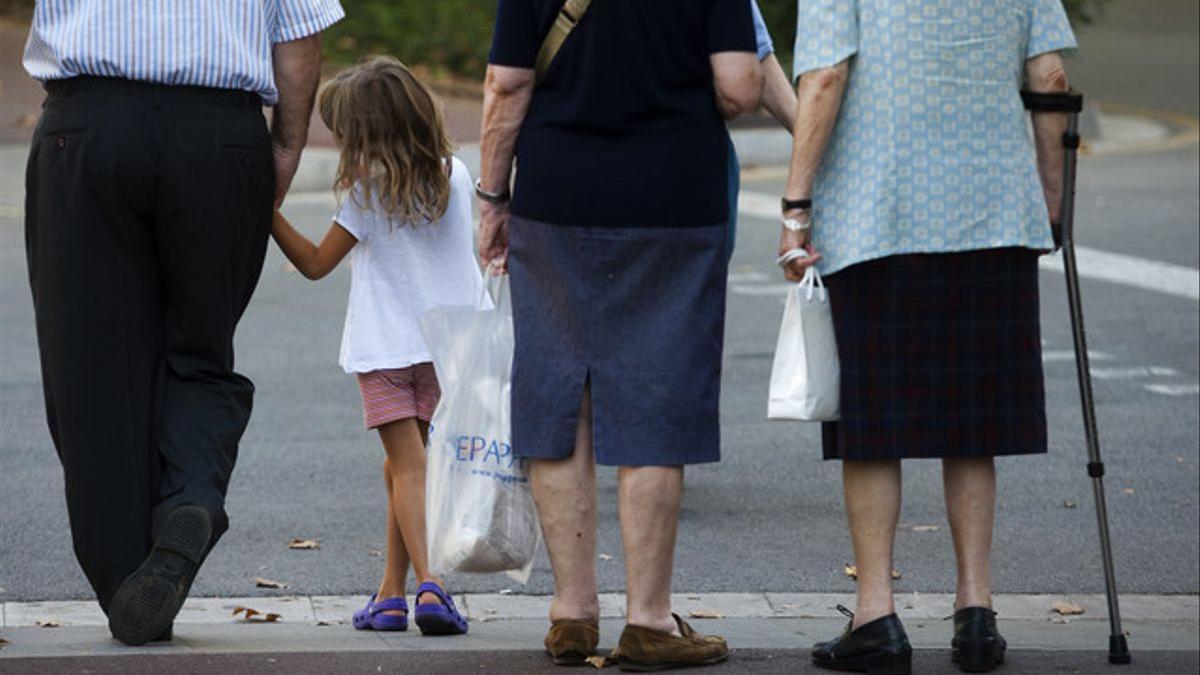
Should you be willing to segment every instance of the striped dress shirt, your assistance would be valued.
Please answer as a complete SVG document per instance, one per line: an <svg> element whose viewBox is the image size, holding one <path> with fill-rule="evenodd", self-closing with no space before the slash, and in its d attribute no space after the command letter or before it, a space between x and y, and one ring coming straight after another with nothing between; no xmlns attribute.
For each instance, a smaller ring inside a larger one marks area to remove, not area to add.
<svg viewBox="0 0 1200 675"><path fill-rule="evenodd" d="M83 76L100 76L168 84L244 90L259 93L266 104L275 104L277 97L272 64L272 44L294 40L317 33L345 16L338 0L37 0L23 63L31 77L43 81Z"/></svg>

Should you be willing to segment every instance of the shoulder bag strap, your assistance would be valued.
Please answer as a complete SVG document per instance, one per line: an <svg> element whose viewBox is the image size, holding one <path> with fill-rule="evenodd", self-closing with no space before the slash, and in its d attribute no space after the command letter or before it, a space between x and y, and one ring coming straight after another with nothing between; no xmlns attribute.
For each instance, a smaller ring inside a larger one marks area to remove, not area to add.
<svg viewBox="0 0 1200 675"><path fill-rule="evenodd" d="M537 56L535 66L535 76L536 82L542 82L550 66L566 39L586 13L592 0L566 0L548 33L542 43Z"/></svg>

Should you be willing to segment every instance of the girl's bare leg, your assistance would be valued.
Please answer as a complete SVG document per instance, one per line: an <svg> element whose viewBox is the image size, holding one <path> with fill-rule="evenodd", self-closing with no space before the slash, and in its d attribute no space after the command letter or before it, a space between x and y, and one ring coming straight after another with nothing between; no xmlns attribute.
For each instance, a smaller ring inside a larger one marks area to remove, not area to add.
<svg viewBox="0 0 1200 675"><path fill-rule="evenodd" d="M416 579L418 583L433 582L442 585L442 580L429 573L425 526L425 442L428 426L414 417L388 423L378 428L387 454L392 493L391 500L393 514ZM430 594L417 597L417 603L438 603L438 599Z"/></svg>
<svg viewBox="0 0 1200 675"><path fill-rule="evenodd" d="M394 597L405 597L407 573L410 561L396 518L393 506L394 492L389 459L385 459L383 465L385 482L388 496L386 540L386 561L385 570L376 597L377 601ZM387 614L402 615L397 611L388 611Z"/></svg>

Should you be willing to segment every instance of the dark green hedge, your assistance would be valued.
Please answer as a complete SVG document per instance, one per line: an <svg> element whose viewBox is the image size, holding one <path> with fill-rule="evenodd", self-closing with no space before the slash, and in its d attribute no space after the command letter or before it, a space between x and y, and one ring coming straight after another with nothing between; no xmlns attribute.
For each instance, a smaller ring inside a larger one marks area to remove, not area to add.
<svg viewBox="0 0 1200 675"><path fill-rule="evenodd" d="M370 53L389 53L412 65L424 65L432 71L474 78L481 77L486 61L494 18L495 0L341 0L348 17L329 30L326 36L326 55L333 62L351 62ZM777 47L777 54L786 69L790 67L795 30L796 0L758 0ZM1063 0L1074 21L1085 22L1093 20L1107 0Z"/></svg>

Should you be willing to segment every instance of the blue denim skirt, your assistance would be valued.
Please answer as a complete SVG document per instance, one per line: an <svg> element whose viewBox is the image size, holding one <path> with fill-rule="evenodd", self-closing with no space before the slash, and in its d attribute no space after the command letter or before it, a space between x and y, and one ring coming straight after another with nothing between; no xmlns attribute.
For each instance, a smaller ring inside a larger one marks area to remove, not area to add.
<svg viewBox="0 0 1200 675"><path fill-rule="evenodd" d="M585 385L590 386L595 460L598 464L622 466L672 466L720 460L719 403L727 271L727 225L664 228L644 227L620 228L562 226L513 216L510 221L509 267L514 319L515 350L512 378L512 430L514 454L528 458L565 458L574 452L578 414Z"/></svg>

